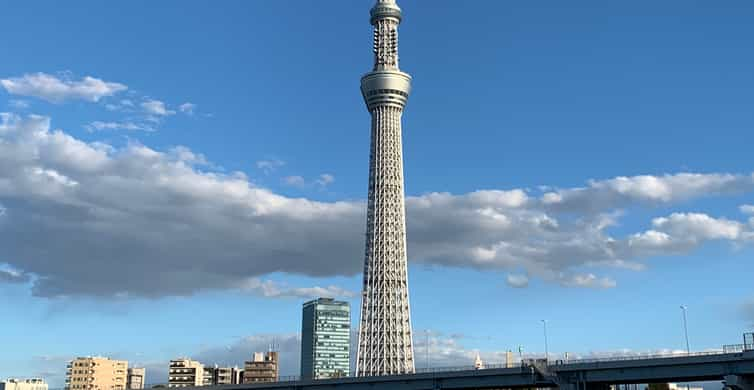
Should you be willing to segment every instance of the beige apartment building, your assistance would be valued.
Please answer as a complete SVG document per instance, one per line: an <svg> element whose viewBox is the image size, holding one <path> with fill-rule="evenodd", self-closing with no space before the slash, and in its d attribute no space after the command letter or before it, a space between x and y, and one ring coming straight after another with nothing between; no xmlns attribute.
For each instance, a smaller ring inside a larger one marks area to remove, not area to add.
<svg viewBox="0 0 754 390"><path fill-rule="evenodd" d="M145 375L145 368L128 368L127 383L127 390L137 390L144 389Z"/></svg>
<svg viewBox="0 0 754 390"><path fill-rule="evenodd" d="M169 368L168 387L172 388L179 387L184 387L201 386L205 385L204 378L205 369L202 363L185 358L181 358L179 359L171 360L169 364Z"/></svg>
<svg viewBox="0 0 754 390"><path fill-rule="evenodd" d="M128 361L114 360L104 357L80 357L73 360L67 365L67 369L65 387L66 390L126 390L128 370Z"/></svg>
<svg viewBox="0 0 754 390"><path fill-rule="evenodd" d="M243 383L277 382L279 373L278 352L271 352L265 353L258 352L254 353L252 361L246 361L243 372Z"/></svg>
<svg viewBox="0 0 754 390"><path fill-rule="evenodd" d="M44 380L39 378L25 379L13 379L11 378L6 380L0 381L0 390L48 390L48 384Z"/></svg>
<svg viewBox="0 0 754 390"><path fill-rule="evenodd" d="M236 367L220 367L217 365L212 366L204 366L203 383L206 386L240 384L240 375L241 371Z"/></svg>

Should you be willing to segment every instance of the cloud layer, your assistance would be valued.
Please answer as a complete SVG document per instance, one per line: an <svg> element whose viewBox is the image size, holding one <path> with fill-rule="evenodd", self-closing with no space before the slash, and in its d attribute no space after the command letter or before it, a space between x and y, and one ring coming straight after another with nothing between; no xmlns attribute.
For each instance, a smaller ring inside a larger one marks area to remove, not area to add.
<svg viewBox="0 0 754 390"><path fill-rule="evenodd" d="M33 293L44 297L67 295L110 296L156 296L192 294L205 289L246 289L265 296L303 296L315 291L268 285L258 277L275 272L324 277L359 274L362 265L365 203L360 201L318 202L302 198L289 198L254 185L244 174L215 172L203 156L181 146L162 153L135 142L121 148L97 142L86 143L50 126L50 118L38 116L21 117L8 113L0 115L0 228L0 263L33 279ZM485 190L466 194L432 193L406 199L411 263L514 272L503 283L524 288L532 276L569 287L612 288L617 282L595 270L613 267L640 270L651 256L685 253L711 240L745 243L753 242L752 224L698 213L676 213L654 219L648 229L616 238L609 233L620 217L620 208L667 204L695 198L752 192L754 175L683 173L675 175L626 177L592 182L585 188L551 190L537 197L524 190ZM343 295L351 294L332 286L317 291Z"/></svg>
<svg viewBox="0 0 754 390"><path fill-rule="evenodd" d="M141 103L141 107L145 110L145 112L151 115L160 116L167 116L174 115L176 112L172 110L168 109L165 103L158 100L150 99Z"/></svg>
<svg viewBox="0 0 754 390"><path fill-rule="evenodd" d="M101 98L114 95L127 89L125 85L118 83L105 81L89 76L77 81L44 73L35 73L13 78L0 79L0 84L9 93L15 95L36 97L54 103L59 103L69 100L82 100L92 102L98 102Z"/></svg>

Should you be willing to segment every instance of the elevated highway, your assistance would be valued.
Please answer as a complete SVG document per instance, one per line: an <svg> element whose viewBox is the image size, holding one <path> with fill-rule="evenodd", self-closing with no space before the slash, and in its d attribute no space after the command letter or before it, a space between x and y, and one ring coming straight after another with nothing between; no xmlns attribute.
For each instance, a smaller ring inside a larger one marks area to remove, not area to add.
<svg viewBox="0 0 754 390"><path fill-rule="evenodd" d="M436 390L561 388L565 390L603 390L617 384L706 381L724 380L732 390L754 390L754 349L737 352L711 352L682 355L663 355L642 357L599 359L545 362L541 361L528 361L516 367L489 367L482 369L467 367L440 369L408 375L368 377L353 377L324 380L294 380L271 383L216 386L212 390ZM194 390L208 390L205 386Z"/></svg>

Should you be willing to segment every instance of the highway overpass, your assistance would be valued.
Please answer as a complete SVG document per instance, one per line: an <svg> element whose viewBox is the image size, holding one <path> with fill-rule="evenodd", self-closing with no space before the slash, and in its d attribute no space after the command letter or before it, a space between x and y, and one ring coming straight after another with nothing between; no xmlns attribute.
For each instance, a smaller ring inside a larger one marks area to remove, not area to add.
<svg viewBox="0 0 754 390"><path fill-rule="evenodd" d="M295 380L272 383L216 386L212 390L435 390L561 388L565 390L602 390L617 384L726 380L728 385L737 390L754 390L754 350L734 352L711 352L673 355L564 361L552 361L547 364L543 361L529 361L513 368L489 366L483 369L475 369L471 367L440 369L408 375L369 377L353 377L324 380ZM205 386L194 390L208 390Z"/></svg>

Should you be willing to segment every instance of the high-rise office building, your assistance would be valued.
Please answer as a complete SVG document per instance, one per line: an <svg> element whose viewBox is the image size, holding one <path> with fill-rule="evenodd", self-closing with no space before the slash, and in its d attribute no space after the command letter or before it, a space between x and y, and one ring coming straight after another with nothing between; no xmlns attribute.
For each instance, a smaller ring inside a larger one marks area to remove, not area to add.
<svg viewBox="0 0 754 390"><path fill-rule="evenodd" d="M411 76L399 70L398 41L398 27L402 19L402 12L395 0L378 0L370 12L374 33L374 70L361 78L361 91L371 116L371 136L365 260L357 358L356 363L356 376L363 376L401 374L415 372L411 327L407 269L406 238L401 118L411 87Z"/></svg>
<svg viewBox="0 0 754 390"><path fill-rule="evenodd" d="M191 360L187 358L178 358L180 359L170 360L169 367L168 387L172 388L177 387L183 387L204 386L204 365L200 362Z"/></svg>
<svg viewBox="0 0 754 390"><path fill-rule="evenodd" d="M128 368L127 373L127 384L126 388L129 390L138 390L144 388L145 378L145 368Z"/></svg>
<svg viewBox="0 0 754 390"><path fill-rule="evenodd" d="M0 382L0 390L48 390L48 384L44 380L39 378L23 379L16 379L10 378Z"/></svg>
<svg viewBox="0 0 754 390"><path fill-rule="evenodd" d="M114 360L104 357L80 357L71 361L67 366L65 390L125 390L127 384L128 362L121 360Z"/></svg>
<svg viewBox="0 0 754 390"><path fill-rule="evenodd" d="M256 352L254 354L251 361L246 361L244 366L243 375L243 383L273 382L277 382L279 374L279 369L278 352L274 351L271 351L266 353Z"/></svg>
<svg viewBox="0 0 754 390"><path fill-rule="evenodd" d="M322 379L350 376L350 306L348 302L338 301L328 298L320 298L304 303L302 313L301 375L302 379Z"/></svg>

